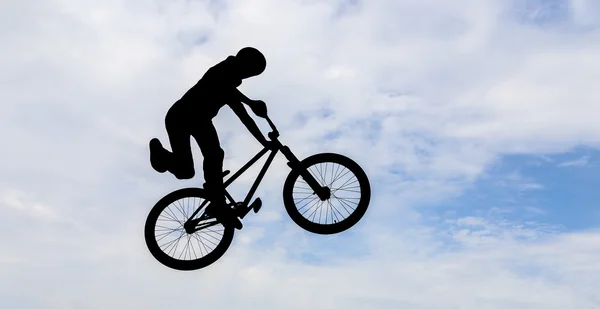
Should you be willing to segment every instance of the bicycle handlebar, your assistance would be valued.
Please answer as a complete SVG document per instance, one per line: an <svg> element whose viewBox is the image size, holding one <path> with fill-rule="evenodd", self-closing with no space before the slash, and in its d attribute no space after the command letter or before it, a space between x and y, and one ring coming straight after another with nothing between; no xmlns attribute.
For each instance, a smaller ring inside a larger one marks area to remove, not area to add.
<svg viewBox="0 0 600 309"><path fill-rule="evenodd" d="M273 140L279 137L279 133L277 129L273 123L268 116L265 118L272 129L273 131L268 133L268 137L272 140Z"/></svg>

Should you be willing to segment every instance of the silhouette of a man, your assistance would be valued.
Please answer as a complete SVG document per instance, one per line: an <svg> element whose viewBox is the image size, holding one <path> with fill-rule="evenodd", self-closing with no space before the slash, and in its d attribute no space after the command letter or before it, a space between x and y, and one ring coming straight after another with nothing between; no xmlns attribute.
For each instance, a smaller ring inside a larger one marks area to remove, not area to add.
<svg viewBox="0 0 600 309"><path fill-rule="evenodd" d="M190 136L194 137L198 144L203 156L203 165L205 184L211 203L207 211L217 217L224 224L232 224L236 229L241 229L242 225L238 218L230 213L231 209L225 206L225 198L223 180L223 168L224 152L220 145L217 133L212 120L223 106L228 105L263 146L270 147L270 143L264 136L241 103L248 105L256 115L265 118L267 114L266 104L262 101L249 99L237 89L244 79L262 74L266 67L266 60L263 54L255 48L245 46L234 56L230 56L207 71L202 78L177 101L172 106L168 111L165 118L165 124L171 147L171 152L165 149L156 137L149 142L151 166L159 173L169 172L179 179L191 179L195 174L190 142Z"/></svg>

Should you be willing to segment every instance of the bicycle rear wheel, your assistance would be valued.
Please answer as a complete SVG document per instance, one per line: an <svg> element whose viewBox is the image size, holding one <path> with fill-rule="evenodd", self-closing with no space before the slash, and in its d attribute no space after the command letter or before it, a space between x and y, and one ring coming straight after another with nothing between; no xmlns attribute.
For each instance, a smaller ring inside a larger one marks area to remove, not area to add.
<svg viewBox="0 0 600 309"><path fill-rule="evenodd" d="M286 210L292 220L300 227L310 232L318 234L333 234L342 232L354 226L365 214L370 202L371 194L370 184L367 176L363 169L354 161L342 155L333 153L321 153L309 157L301 161L301 168L308 170L321 186L327 186L331 192L331 196L328 200L322 201L302 178L298 169L292 170L285 181L283 191L283 199Z"/></svg>
<svg viewBox="0 0 600 309"><path fill-rule="evenodd" d="M200 188L185 188L170 193L157 202L148 215L145 225L145 241L150 252L159 262L170 268L183 271L196 270L207 266L217 261L228 249L233 239L234 227L225 227L213 218L200 221L198 225L209 226L190 234L182 226L189 219L200 218L204 213L204 209L200 210L194 218L189 218L201 205L206 197L206 192Z"/></svg>

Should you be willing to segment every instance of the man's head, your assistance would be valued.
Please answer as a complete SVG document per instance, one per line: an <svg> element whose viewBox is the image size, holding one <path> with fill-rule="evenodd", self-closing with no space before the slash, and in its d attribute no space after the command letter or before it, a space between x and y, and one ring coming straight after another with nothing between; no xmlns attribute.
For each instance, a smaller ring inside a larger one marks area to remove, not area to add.
<svg viewBox="0 0 600 309"><path fill-rule="evenodd" d="M262 53L256 49L251 47L246 47L237 52L235 57L238 65L238 69L242 79L258 75L264 71L266 67L266 59Z"/></svg>

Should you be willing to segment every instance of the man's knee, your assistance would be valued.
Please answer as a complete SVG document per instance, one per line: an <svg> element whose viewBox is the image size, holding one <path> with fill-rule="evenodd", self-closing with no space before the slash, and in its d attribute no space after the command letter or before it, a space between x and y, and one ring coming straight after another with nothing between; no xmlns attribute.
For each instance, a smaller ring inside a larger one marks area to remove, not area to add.
<svg viewBox="0 0 600 309"><path fill-rule="evenodd" d="M173 173L177 179L183 180L192 179L195 175L195 171L191 170L193 171L189 171L177 172Z"/></svg>
<svg viewBox="0 0 600 309"><path fill-rule="evenodd" d="M180 180L189 179L193 178L195 175L195 171L193 167L193 165L188 165L184 166L176 164L170 169L170 170L173 175Z"/></svg>

